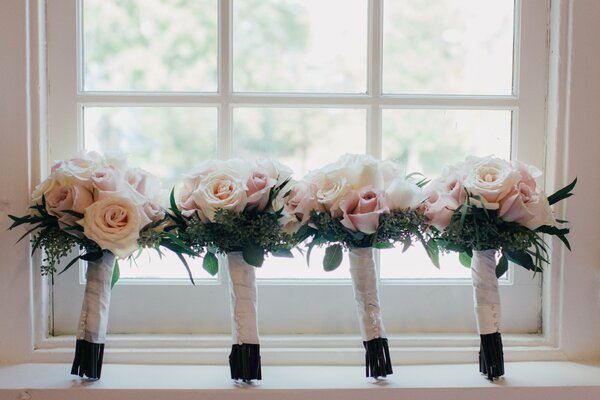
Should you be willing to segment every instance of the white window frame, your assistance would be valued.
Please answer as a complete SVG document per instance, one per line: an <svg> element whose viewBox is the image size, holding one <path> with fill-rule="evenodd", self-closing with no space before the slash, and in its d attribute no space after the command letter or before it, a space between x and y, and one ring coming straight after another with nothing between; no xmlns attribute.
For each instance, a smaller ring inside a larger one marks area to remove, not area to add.
<svg viewBox="0 0 600 400"><path fill-rule="evenodd" d="M167 337L115 337L109 340L109 346L116 349L127 348L134 351L121 352L117 351L109 355L113 361L122 361L137 362L151 360L165 361L174 360L192 360L196 362L222 362L221 355L210 357L209 352L182 350L176 350L189 345L193 347L220 346L229 341L227 337L212 336L208 337L195 336L182 339ZM471 334L457 335L434 334L424 337L420 335L399 335L391 340L396 352L402 352L403 362L422 362L432 358L438 361L458 361L470 359L475 341L475 336ZM556 347L555 308L556 301L548 301L549 296L556 294L556 285L547 284L545 279L544 284L545 297L544 318L544 334L525 337L511 334L506 341L508 359L532 358L531 352L538 353L533 358L559 357L561 353ZM37 352L38 360L49 358L55 360L60 359L60 349L71 344L71 337L48 337L44 322L48 314L45 310L47 304L47 282L37 276L37 260L33 259L32 263L34 319L36 331L34 347L41 350ZM293 347L353 347L354 338L332 336L306 338L302 340L285 337L272 337L263 342L266 348L266 362L274 362L273 354L290 354L291 360L298 359L298 353L294 351ZM31 129L39 128L43 133L45 125L43 72L41 82L35 77L36 69L44 70L44 54L36 61L35 50L31 57L37 63L32 70L32 84L40 83L42 108L30 107L30 112L40 112L39 119L34 117ZM30 42L37 46L44 41L34 37L39 33L43 39L43 32L38 32L38 28L43 27L44 16L43 4L30 2ZM50 139L47 160L43 142L38 155L36 148L32 150L31 157L39 162L43 169L48 159L59 158ZM150 356L142 347L170 347L173 351L159 355ZM315 362L327 358L323 349L318 349L312 358L310 351L302 353L310 360ZM445 98L438 99L440 106L450 106L455 99L461 106L468 98ZM356 362L359 356L351 352L347 357L341 357L336 353L336 363ZM520 123L517 129L527 131L528 128L540 127L538 123ZM538 48L532 47L527 54L545 52L546 47ZM518 350L519 346L531 346L526 357ZM50 119L49 124L53 130L60 127L56 120ZM519 138L517 149L528 145ZM557 173L546 180L552 184L557 178ZM533 74L543 78L545 91L546 83L545 74ZM562 252L558 250L553 258L558 261ZM521 67L528 65L522 57L520 63ZM515 99L510 97L508 101L515 107ZM398 100L410 102L410 99L401 98ZM55 117L55 113L51 110L49 116ZM555 270L551 270L550 282ZM534 2L523 2L530 5ZM517 88L523 87L517 83ZM68 46L69 42L62 45ZM54 91L50 86L49 91ZM519 105L522 112L523 106ZM451 346L451 350L446 349Z"/></svg>

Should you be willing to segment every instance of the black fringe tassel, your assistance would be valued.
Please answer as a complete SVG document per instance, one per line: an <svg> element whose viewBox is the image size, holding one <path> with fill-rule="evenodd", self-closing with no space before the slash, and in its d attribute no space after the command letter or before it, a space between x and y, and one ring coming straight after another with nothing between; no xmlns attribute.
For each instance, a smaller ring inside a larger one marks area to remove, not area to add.
<svg viewBox="0 0 600 400"><path fill-rule="evenodd" d="M90 379L100 379L103 360L104 347L104 343L92 343L85 340L77 340L76 345L75 355L72 367L71 374L83 377L85 376Z"/></svg>
<svg viewBox="0 0 600 400"><path fill-rule="evenodd" d="M481 341L479 357L479 369L482 374L487 375L487 378L491 381L498 378L504 374L504 368L503 349L501 336L499 332L495 332L497 333L481 335Z"/></svg>
<svg viewBox="0 0 600 400"><path fill-rule="evenodd" d="M377 338L363 342L366 352L365 356L366 372L366 376L377 378L393 374L392 366L388 346L388 340L385 338Z"/></svg>
<svg viewBox="0 0 600 400"><path fill-rule="evenodd" d="M231 374L231 378L235 380L241 380L244 382L249 382L253 380L262 380L261 369L260 344L233 344L229 360Z"/></svg>

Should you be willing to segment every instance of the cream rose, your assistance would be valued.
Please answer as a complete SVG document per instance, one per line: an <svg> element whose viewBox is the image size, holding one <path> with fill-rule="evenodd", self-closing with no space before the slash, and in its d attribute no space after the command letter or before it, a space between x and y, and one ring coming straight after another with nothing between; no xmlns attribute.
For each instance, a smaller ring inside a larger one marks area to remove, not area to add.
<svg viewBox="0 0 600 400"><path fill-rule="evenodd" d="M340 176L326 177L328 176L321 176L313 183L316 188L316 200L321 206L335 218L339 217L343 214L340 208L340 201L351 189L347 181L344 177Z"/></svg>
<svg viewBox="0 0 600 400"><path fill-rule="evenodd" d="M224 168L224 162L219 160L209 160L204 162L184 176L182 185L179 191L177 206L182 210L183 214L189 216L199 211L199 207L194 200L193 194L208 175L209 175Z"/></svg>
<svg viewBox="0 0 600 400"><path fill-rule="evenodd" d="M385 191L386 198L390 209L395 210L414 208L420 204L423 196L422 191L416 184L412 183L401 177L399 177L391 181L391 182Z"/></svg>
<svg viewBox="0 0 600 400"><path fill-rule="evenodd" d="M92 204L85 210L83 219L77 222L84 228L84 235L94 241L103 249L108 250L120 258L125 258L129 256L138 249L138 243L139 233L142 228L151 222L144 212L143 208L133 202L130 198L112 195L110 196L102 194L100 199Z"/></svg>
<svg viewBox="0 0 600 400"><path fill-rule="evenodd" d="M497 158L488 157L482 158L471 157L467 159L467 163L471 168L464 181L465 188L474 196L480 195L484 203L477 205L489 209L498 209L500 201L508 194L512 191L521 178L519 171L511 166L507 161Z"/></svg>
<svg viewBox="0 0 600 400"><path fill-rule="evenodd" d="M201 217L213 222L216 210L220 208L236 212L242 212L247 205L246 182L231 173L227 172L217 172L206 176L200 185L192 194L193 201L197 204L202 213Z"/></svg>
<svg viewBox="0 0 600 400"><path fill-rule="evenodd" d="M46 194L46 209L50 215L54 215L58 218L60 223L68 225L72 225L80 218L78 218L64 211L67 210L74 211L78 213L83 213L93 202L93 197L91 192L86 187L79 185L81 186L53 186L55 187Z"/></svg>
<svg viewBox="0 0 600 400"><path fill-rule="evenodd" d="M344 226L353 231L359 231L368 234L375 233L379 224L380 217L384 214L388 214L390 210L386 202L385 195L383 192L375 188L369 186L358 190L354 190L348 193L340 202L340 208L343 214L341 222Z"/></svg>

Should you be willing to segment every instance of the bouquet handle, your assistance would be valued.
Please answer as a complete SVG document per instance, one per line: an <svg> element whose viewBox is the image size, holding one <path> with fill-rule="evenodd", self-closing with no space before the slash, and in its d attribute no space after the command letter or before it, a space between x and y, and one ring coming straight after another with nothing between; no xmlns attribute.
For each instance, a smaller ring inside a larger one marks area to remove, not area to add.
<svg viewBox="0 0 600 400"><path fill-rule="evenodd" d="M232 379L247 382L254 380L261 380L261 363L257 316L257 293L255 273L255 267L245 262L241 252L233 252L227 254L230 290L233 344L229 360L231 375Z"/></svg>
<svg viewBox="0 0 600 400"><path fill-rule="evenodd" d="M486 250L482 251L473 251L471 270L474 293L475 312L478 330L480 337L479 369L481 373L486 375L490 381L504 375L504 367L503 350L500 329L500 320L501 316L500 299L496 274L495 250Z"/></svg>
<svg viewBox="0 0 600 400"><path fill-rule="evenodd" d="M86 276L86 284L82 309L79 321L75 354L71 372L74 375L85 376L91 379L99 379L101 374L108 321L111 295L111 285L116 256L110 252L105 251L100 259L93 261L88 261Z"/></svg>
<svg viewBox="0 0 600 400"><path fill-rule="evenodd" d="M388 344L383 324L378 293L378 286L373 257L373 248L355 248L350 250L350 272L352 278L355 300L365 352L366 377L385 377L393 373Z"/></svg>

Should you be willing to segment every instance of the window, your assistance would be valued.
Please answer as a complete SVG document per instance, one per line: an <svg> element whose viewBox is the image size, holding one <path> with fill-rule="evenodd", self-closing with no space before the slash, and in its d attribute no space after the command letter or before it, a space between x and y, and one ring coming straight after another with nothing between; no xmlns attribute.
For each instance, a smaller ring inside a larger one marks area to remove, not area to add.
<svg viewBox="0 0 600 400"><path fill-rule="evenodd" d="M49 0L47 4L48 70L48 160L67 157L84 147L103 151L117 149L129 152L131 162L151 170L173 185L183 171L209 157L272 155L301 173L330 161L347 152L362 152L403 162L408 171L418 170L434 176L445 163L457 161L468 154L511 156L543 167L545 134L548 1L530 2L515 0L423 1L363 0L237 0L151 1ZM109 333L174 333L225 334L230 330L226 276L212 278L202 272L199 261L193 264L198 286L188 285L183 268L169 259L159 264L153 255L152 267L123 266L123 275L132 277L113 291ZM404 255L393 249L379 254L382 305L387 333L453 332L472 333L474 329L469 272L447 257L440 272L428 267L429 263L416 247ZM259 321L261 334L358 334L358 330L347 271L343 268L327 276L320 272L317 253L310 269L302 261L272 260L259 273ZM541 298L540 280L519 269L511 272L502 287L504 332L539 333ZM74 332L80 304L71 300L84 290L74 268L54 282L52 331L55 336ZM173 279L152 280L153 273Z"/></svg>

